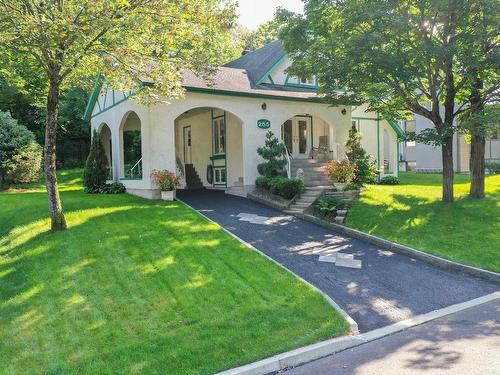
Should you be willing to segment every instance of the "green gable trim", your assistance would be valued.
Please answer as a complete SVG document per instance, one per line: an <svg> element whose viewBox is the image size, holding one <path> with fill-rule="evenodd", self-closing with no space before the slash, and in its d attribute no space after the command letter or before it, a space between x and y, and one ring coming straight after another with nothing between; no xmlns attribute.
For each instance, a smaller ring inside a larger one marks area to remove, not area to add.
<svg viewBox="0 0 500 375"><path fill-rule="evenodd" d="M98 99L102 86L103 82L103 78L102 75L98 75L95 80L93 90L89 97L82 119L89 121L92 116L92 112Z"/></svg>
<svg viewBox="0 0 500 375"><path fill-rule="evenodd" d="M284 53L261 77L257 80L256 84L259 84L263 82L268 75L282 62L288 57L287 53Z"/></svg>
<svg viewBox="0 0 500 375"><path fill-rule="evenodd" d="M404 132L395 120L390 116L386 114L383 114L384 118L389 124L399 137L403 137L405 133Z"/></svg>
<svg viewBox="0 0 500 375"><path fill-rule="evenodd" d="M317 103L326 103L320 98L302 98L285 96L281 96L266 94L245 92L241 92L222 90L206 88L192 87L185 87L187 92L192 92L210 94L231 96L242 97L262 98L269 99L282 100L289 101Z"/></svg>
<svg viewBox="0 0 500 375"><path fill-rule="evenodd" d="M292 83L289 83L289 81L290 75L287 74L284 86L288 87L303 88L315 89L319 89L319 85L317 79L317 77L315 77L315 83L313 84ZM299 79L297 76L298 82L300 82L300 78Z"/></svg>
<svg viewBox="0 0 500 375"><path fill-rule="evenodd" d="M272 75L268 75L268 79L270 80L271 84L275 84L271 76Z"/></svg>

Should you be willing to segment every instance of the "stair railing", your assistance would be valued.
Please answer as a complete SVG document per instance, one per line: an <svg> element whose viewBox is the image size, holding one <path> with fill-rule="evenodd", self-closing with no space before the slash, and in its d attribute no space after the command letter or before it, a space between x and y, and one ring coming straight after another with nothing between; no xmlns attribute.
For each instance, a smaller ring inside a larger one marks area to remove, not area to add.
<svg viewBox="0 0 500 375"><path fill-rule="evenodd" d="M180 157L176 154L176 175L180 177L181 177L180 185L179 188L185 188L186 184L187 184L185 176L186 176L185 170L185 166Z"/></svg>
<svg viewBox="0 0 500 375"><path fill-rule="evenodd" d="M134 179L135 177L142 178L142 156L130 169L128 173L130 179ZM136 175L134 171L137 169L137 173Z"/></svg>
<svg viewBox="0 0 500 375"><path fill-rule="evenodd" d="M286 169L287 173L287 177L290 178L291 178L291 158L289 152L285 143L283 142L282 142L284 146L285 149L285 153L284 154L286 158L287 162Z"/></svg>

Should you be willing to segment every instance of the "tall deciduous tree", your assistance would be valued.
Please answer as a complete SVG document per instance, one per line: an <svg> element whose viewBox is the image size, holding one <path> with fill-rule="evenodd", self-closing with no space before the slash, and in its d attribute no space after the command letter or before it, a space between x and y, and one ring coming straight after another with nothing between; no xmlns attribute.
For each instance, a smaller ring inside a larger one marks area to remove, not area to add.
<svg viewBox="0 0 500 375"><path fill-rule="evenodd" d="M443 201L453 201L453 136L456 124L455 119L464 109L455 105L460 93L469 82L470 76L458 59L462 46L470 41L470 34L466 32L470 24L470 12L474 12L471 1L463 0L446 1L428 0L387 1L383 0L351 0L341 1L307 0L305 4L305 14L289 18L281 35L294 62L289 71L294 74L306 76L316 73L323 93L332 101L350 99L358 103L369 102L372 110L384 111L394 115L404 116L412 112L431 120L435 127L418 135L418 141L441 146L443 169Z"/></svg>
<svg viewBox="0 0 500 375"><path fill-rule="evenodd" d="M126 91L132 90L140 97L152 100L182 95L181 69L190 69L208 76L211 61L217 63L221 56L220 50L235 19L234 4L221 0L49 0L45 1L27 0L0 0L0 57L1 63L19 71L28 63L44 74L48 86L46 102L47 110L45 127L44 164L52 231L67 228L59 194L56 175L56 144L60 91L63 85L93 76L101 74L115 87ZM143 80L153 81L155 85L142 85Z"/></svg>

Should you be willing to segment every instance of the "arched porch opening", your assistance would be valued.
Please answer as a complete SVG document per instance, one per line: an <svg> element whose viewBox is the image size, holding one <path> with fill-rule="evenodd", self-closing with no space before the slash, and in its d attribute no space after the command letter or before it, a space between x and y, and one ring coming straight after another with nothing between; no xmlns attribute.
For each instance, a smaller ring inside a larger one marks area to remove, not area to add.
<svg viewBox="0 0 500 375"><path fill-rule="evenodd" d="M112 136L110 127L106 123L102 123L98 128L98 132L100 137L101 143L103 147L108 161L109 171L109 177L110 181L113 177L112 142Z"/></svg>
<svg viewBox="0 0 500 375"><path fill-rule="evenodd" d="M232 113L221 108L207 107L194 107L184 112L175 119L175 141L177 172L184 175L184 189L215 188L223 189L230 188L243 188L244 182L243 149L243 121Z"/></svg>
<svg viewBox="0 0 500 375"><path fill-rule="evenodd" d="M336 130L332 124L319 116L308 114L297 114L284 121L281 127L281 139L285 144L288 153L292 159L317 159L325 161L345 157L344 148L337 141L337 137Z"/></svg>
<svg viewBox="0 0 500 375"><path fill-rule="evenodd" d="M122 179L142 179L143 175L142 160L142 141L141 122L139 116L134 111L130 111L124 116L120 126L120 144L121 154L120 177Z"/></svg>

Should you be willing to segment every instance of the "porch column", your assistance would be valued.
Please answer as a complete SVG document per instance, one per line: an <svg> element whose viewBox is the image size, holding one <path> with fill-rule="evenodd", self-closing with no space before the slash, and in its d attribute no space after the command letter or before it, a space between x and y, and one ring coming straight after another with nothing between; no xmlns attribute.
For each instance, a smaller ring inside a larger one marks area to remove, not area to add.
<svg viewBox="0 0 500 375"><path fill-rule="evenodd" d="M119 128L120 123L116 123L110 126L111 134L111 141L112 145L111 149L112 155L112 171L113 181L117 181L120 180L123 163L122 150L123 144L122 139L122 135Z"/></svg>

